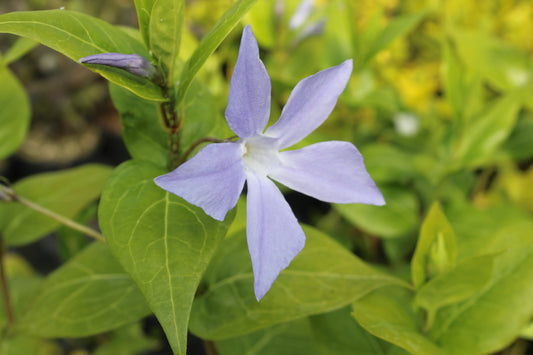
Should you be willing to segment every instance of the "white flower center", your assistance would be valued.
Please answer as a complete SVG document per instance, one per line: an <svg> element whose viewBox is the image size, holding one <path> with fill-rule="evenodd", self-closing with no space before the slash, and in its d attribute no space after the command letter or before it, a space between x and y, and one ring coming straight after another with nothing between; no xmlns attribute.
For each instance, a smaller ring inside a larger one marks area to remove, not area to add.
<svg viewBox="0 0 533 355"><path fill-rule="evenodd" d="M280 162L279 157L279 153L276 147L273 143L274 139L264 136L255 136L249 138L243 142L243 160L246 167L254 171L255 173L267 176L272 171L279 166Z"/></svg>

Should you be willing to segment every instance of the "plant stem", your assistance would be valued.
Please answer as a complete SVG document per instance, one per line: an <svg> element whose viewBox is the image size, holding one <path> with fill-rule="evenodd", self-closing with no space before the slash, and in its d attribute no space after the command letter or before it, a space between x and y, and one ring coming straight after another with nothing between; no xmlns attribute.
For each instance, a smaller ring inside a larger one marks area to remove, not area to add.
<svg viewBox="0 0 533 355"><path fill-rule="evenodd" d="M206 354L211 355L218 355L218 352L213 342L214 341L204 340L204 347Z"/></svg>
<svg viewBox="0 0 533 355"><path fill-rule="evenodd" d="M4 242L2 237L0 234L0 291L2 295L3 302L5 311L7 318L7 324L10 325L14 323L14 315L12 307L11 302L8 284L5 268L4 260L5 248Z"/></svg>
<svg viewBox="0 0 533 355"><path fill-rule="evenodd" d="M18 195L14 190L7 186L0 184L0 201L9 202L18 202L33 210L49 217L71 228L81 232L101 242L105 243L105 239L102 234L93 229L78 223L68 218L50 210L40 205Z"/></svg>
<svg viewBox="0 0 533 355"><path fill-rule="evenodd" d="M20 196L14 195L14 200L34 210L35 211L45 215L71 228L79 231L101 242L105 243L105 239L102 234L93 229L78 223L66 217L56 213L46 208L35 203Z"/></svg>

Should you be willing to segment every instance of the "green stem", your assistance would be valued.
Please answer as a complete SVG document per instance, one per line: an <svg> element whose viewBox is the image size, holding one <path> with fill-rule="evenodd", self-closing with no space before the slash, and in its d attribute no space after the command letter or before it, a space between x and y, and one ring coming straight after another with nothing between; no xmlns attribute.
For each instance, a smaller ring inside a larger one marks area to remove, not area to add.
<svg viewBox="0 0 533 355"><path fill-rule="evenodd" d="M12 189L4 185L0 185L0 200L7 202L18 202L35 211L42 214L47 216L59 222L64 225L81 232L101 242L105 243L105 239L102 234L93 229L78 223L68 218L50 210L40 205L20 196Z"/></svg>
<svg viewBox="0 0 533 355"><path fill-rule="evenodd" d="M47 216L71 228L79 231L101 242L105 243L105 239L102 234L99 233L95 230L83 225L76 222L66 217L56 213L46 208L35 203L20 196L14 195L14 200L34 210L35 211Z"/></svg>
<svg viewBox="0 0 533 355"><path fill-rule="evenodd" d="M3 302L5 311L7 318L7 322L8 326L14 323L14 315L12 306L10 296L7 278L5 268L4 258L5 252L5 247L3 239L0 234L0 291L2 295Z"/></svg>
<svg viewBox="0 0 533 355"><path fill-rule="evenodd" d="M218 352L213 342L214 341L204 340L204 347L206 354L211 355L218 355Z"/></svg>

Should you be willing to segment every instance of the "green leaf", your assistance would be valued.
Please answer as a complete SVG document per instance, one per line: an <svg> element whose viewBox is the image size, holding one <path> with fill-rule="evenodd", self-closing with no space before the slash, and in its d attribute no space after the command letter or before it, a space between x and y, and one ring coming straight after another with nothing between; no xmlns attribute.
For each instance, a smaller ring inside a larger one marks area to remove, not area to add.
<svg viewBox="0 0 533 355"><path fill-rule="evenodd" d="M516 93L511 93L496 100L485 110L469 121L456 139L454 150L454 157L456 168L464 167L475 167L489 162L494 158L494 154L511 133L515 125L520 105L521 97Z"/></svg>
<svg viewBox="0 0 533 355"><path fill-rule="evenodd" d="M149 40L150 48L153 54L159 61L163 63L166 70L167 70L170 87L172 88L177 79L177 60L178 60L184 16L184 10L185 0L158 0L154 2L151 10L149 28Z"/></svg>
<svg viewBox="0 0 533 355"><path fill-rule="evenodd" d="M184 68L181 75L177 92L176 101L178 105L182 102L192 81L199 70L208 58L215 50L229 33L246 13L247 13L257 0L239 0L221 17L217 23L202 39L200 43L194 52L185 64Z"/></svg>
<svg viewBox="0 0 533 355"><path fill-rule="evenodd" d="M5 355L24 355L28 354L49 355L56 355L64 353L57 343L40 339L23 336L17 336L10 338L0 340L0 354Z"/></svg>
<svg viewBox="0 0 533 355"><path fill-rule="evenodd" d="M0 15L0 33L9 33L28 38L41 43L61 53L77 62L80 58L94 54L112 52L129 54L136 53L149 59L149 54L144 46L123 31L102 20L77 12L62 10L48 10L46 11L14 12ZM91 69L114 83L127 88L141 97L153 100L164 100L159 87L147 79L136 76L120 69L99 65L91 65Z"/></svg>
<svg viewBox="0 0 533 355"><path fill-rule="evenodd" d="M449 42L450 41L443 41L443 60L441 68L441 72L446 96L453 110L456 117L460 117L462 112L465 91L463 86L465 71L462 67Z"/></svg>
<svg viewBox="0 0 533 355"><path fill-rule="evenodd" d="M368 64L373 57L382 50L386 48L392 41L404 35L414 28L421 20L429 14L428 10L415 13L404 15L392 19L384 29L370 45L362 61L361 68Z"/></svg>
<svg viewBox="0 0 533 355"><path fill-rule="evenodd" d="M310 317L310 320L314 335L315 340L319 346L323 355L350 355L354 354L361 355L388 355L395 346L380 339L371 334L358 324L350 314L351 308L344 308L339 310ZM401 348L397 348L395 354L406 354Z"/></svg>
<svg viewBox="0 0 533 355"><path fill-rule="evenodd" d="M457 249L454 231L442 211L439 204L436 202L431 207L422 225L416 248L411 263L411 269L413 284L417 289L421 287L427 279L451 270L455 265L457 254Z"/></svg>
<svg viewBox="0 0 533 355"><path fill-rule="evenodd" d="M188 147L195 142L200 139L208 136L212 136L220 138L228 138L223 136L226 131L225 129L227 126L225 119L221 114L221 110L215 105L216 99L210 92L207 86L196 79L192 84L186 95L184 106L184 111L182 137L181 141L184 148Z"/></svg>
<svg viewBox="0 0 533 355"><path fill-rule="evenodd" d="M520 334L521 337L529 340L533 340L533 322L530 322L527 326L523 328Z"/></svg>
<svg viewBox="0 0 533 355"><path fill-rule="evenodd" d="M127 149L133 159L150 162L155 165L165 169L168 165L169 157L169 134L161 127L157 106L153 101L144 100L137 97L129 91L117 85L110 85L109 88L113 103L119 112L121 117L122 128L122 136Z"/></svg>
<svg viewBox="0 0 533 355"><path fill-rule="evenodd" d="M170 157L169 150L169 134L162 128L156 104L151 101L140 99L127 90L115 85L110 85L110 91L113 102L120 113L123 127L122 135L128 151L133 159L149 162L161 168L166 168ZM209 136L213 136L223 138L221 133L224 129L225 122L216 105L213 105L214 98L205 85L198 81L194 81L186 97L184 108L183 127L181 141L182 147L185 149L199 139Z"/></svg>
<svg viewBox="0 0 533 355"><path fill-rule="evenodd" d="M8 68L0 66L0 81L2 84L0 87L0 118L0 149L0 160L5 158L17 150L23 142L27 132L30 120L30 105L29 100L23 87L18 80L10 71Z"/></svg>
<svg viewBox="0 0 533 355"><path fill-rule="evenodd" d="M250 23L250 24L253 29L254 35L261 47L271 49L276 43L276 31L275 24L277 19L275 17L275 2L262 1L256 3L250 10L247 15L245 20Z"/></svg>
<svg viewBox="0 0 533 355"><path fill-rule="evenodd" d="M302 319L285 323L254 332L240 337L216 341L216 347L219 355L225 355L244 354L251 355L299 355L303 354L308 355L321 355L321 352L317 349L309 323L308 319Z"/></svg>
<svg viewBox="0 0 533 355"><path fill-rule="evenodd" d="M153 178L168 172L149 164L137 161L129 161L116 168L104 189L99 208L99 222L111 250L142 291L149 305L163 327L173 351L177 354L185 354L186 350L187 328L190 308L200 280L209 261L231 222L232 215L226 217L226 222L218 222L206 215L202 210L163 190L154 184Z"/></svg>
<svg viewBox="0 0 533 355"><path fill-rule="evenodd" d="M111 171L110 167L96 164L89 164L79 167L57 172L39 174L24 179L14 184L13 188L18 195L68 218L73 218L88 204L96 199L100 194L101 190ZM60 223L21 204L10 202L0 204L0 229L8 245L23 245L34 241L46 235L58 227Z"/></svg>
<svg viewBox="0 0 533 355"><path fill-rule="evenodd" d="M334 204L333 207L344 217L351 223L365 231L386 238L392 238L401 237L412 231L416 228L418 221L418 203L414 195L410 192L403 188L391 186L380 186L380 189L384 196L386 203L384 206L376 206L360 204Z"/></svg>
<svg viewBox="0 0 533 355"><path fill-rule="evenodd" d="M504 348L520 335L522 329L526 326L533 316L533 248L533 236L531 232L533 225L529 216L527 221L518 222L490 234L473 237L474 241L469 241L470 246L477 245L477 254L499 253L494 265L494 272L491 281L477 293L461 303L443 308L437 313L434 324L428 335L452 354L460 355L493 353Z"/></svg>
<svg viewBox="0 0 533 355"><path fill-rule="evenodd" d="M46 338L65 337L81 337L101 333L138 320L150 314L150 310L141 294L134 283L118 262L111 254L107 246L99 242L94 242L68 262L47 277L38 290L17 325L17 330L23 333Z"/></svg>
<svg viewBox="0 0 533 355"><path fill-rule="evenodd" d="M191 315L190 330L203 338L217 340L241 335L280 323L340 308L376 288L391 284L406 285L403 281L375 270L325 235L318 231L309 227L304 227L307 239L305 248L292 262L287 269L282 271L270 290L260 302L256 301L253 291L253 277L244 230L226 239L212 261L204 277L203 290L195 300Z"/></svg>
<svg viewBox="0 0 533 355"><path fill-rule="evenodd" d="M407 182L415 176L413 162L413 156L397 147L391 145L377 144L369 144L364 147L361 152L365 160L365 165L372 178L379 183L402 183Z"/></svg>
<svg viewBox="0 0 533 355"><path fill-rule="evenodd" d="M513 160L524 161L533 157L533 144L530 143L533 141L533 116L529 115L522 118L524 119L519 119L513 130L513 131L505 143L503 149L510 154Z"/></svg>
<svg viewBox="0 0 533 355"><path fill-rule="evenodd" d="M1 59L0 64L7 65L15 61L26 54L38 45L38 42L22 37L17 40L9 49Z"/></svg>
<svg viewBox="0 0 533 355"><path fill-rule="evenodd" d="M353 315L360 325L372 334L404 349L415 355L442 355L446 353L421 333L417 318L410 306L411 301L410 296L404 293L400 293L390 287L374 291L366 296L357 300L353 304Z"/></svg>
<svg viewBox="0 0 533 355"><path fill-rule="evenodd" d="M139 29L143 40L147 48L150 48L150 20L152 11L154 4L154 0L134 0L135 5L138 19Z"/></svg>
<svg viewBox="0 0 533 355"><path fill-rule="evenodd" d="M528 55L484 33L467 30L463 28L452 28L450 32L457 47L458 52L463 62L467 64L469 70L480 75L487 80L495 87L500 90L506 91L515 89L524 85L531 81L533 74L533 66Z"/></svg>
<svg viewBox="0 0 533 355"><path fill-rule="evenodd" d="M420 288L415 297L415 303L428 311L427 329L431 327L437 310L442 307L465 300L486 285L490 280L493 273L493 267L496 255L490 254L477 257L470 258L458 264L455 268L432 279Z"/></svg>
<svg viewBox="0 0 533 355"><path fill-rule="evenodd" d="M112 334L108 334L109 341L98 347L93 354L96 355L125 355L154 353L160 345L157 340L150 337L143 330L140 322L126 326L116 330Z"/></svg>

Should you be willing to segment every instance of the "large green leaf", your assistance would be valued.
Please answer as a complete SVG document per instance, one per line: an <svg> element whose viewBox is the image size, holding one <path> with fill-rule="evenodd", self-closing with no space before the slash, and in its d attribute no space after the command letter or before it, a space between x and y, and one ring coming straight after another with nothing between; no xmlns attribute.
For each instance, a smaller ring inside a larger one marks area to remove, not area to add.
<svg viewBox="0 0 533 355"><path fill-rule="evenodd" d="M17 12L0 15L0 32L13 34L35 40L61 53L77 62L80 58L98 53L115 52L129 54L136 53L148 58L149 54L145 47L138 41L134 39L123 31L102 20L77 12L62 10L49 10L45 11ZM125 71L109 67L92 65L91 69L100 74L112 82L125 87L142 97L154 100L163 100L160 88L149 80L136 76Z"/></svg>
<svg viewBox="0 0 533 355"><path fill-rule="evenodd" d="M96 164L89 164L82 166L62 171L34 175L14 184L13 188L17 194L67 218L73 218L88 204L98 198L103 186L111 171L110 167ZM48 234L60 225L60 223L19 203L10 202L0 204L0 229L8 245L20 245L29 243Z"/></svg>
<svg viewBox="0 0 533 355"><path fill-rule="evenodd" d="M168 166L169 156L169 135L162 127L159 121L159 116L157 107L155 103L151 101L141 99L137 97L129 91L117 85L110 85L109 88L113 103L119 112L121 117L122 128L122 136L129 153L133 159L150 162L155 165L164 168Z"/></svg>
<svg viewBox="0 0 533 355"><path fill-rule="evenodd" d="M154 5L154 0L134 0L135 5L138 19L139 29L143 40L147 48L150 48L150 37L149 33L151 13Z"/></svg>
<svg viewBox="0 0 533 355"><path fill-rule="evenodd" d="M250 9L257 0L239 0L222 16L217 23L202 39L199 45L185 64L181 75L177 92L176 103L181 104L192 81L199 70L208 58L240 20Z"/></svg>
<svg viewBox="0 0 533 355"><path fill-rule="evenodd" d="M307 239L305 248L292 262L287 269L282 271L270 290L259 303L253 294L253 275L244 230L225 240L219 251L213 259L204 277L203 290L194 303L190 325L191 331L203 338L212 339L222 339L237 336L277 324L342 307L376 288L391 284L405 285L403 281L375 270L321 232L305 226Z"/></svg>
<svg viewBox="0 0 533 355"><path fill-rule="evenodd" d="M421 327L415 314L409 305L412 301L410 296L391 288L384 288L372 292L364 297L357 300L353 303L353 315L362 327L372 334L398 346L408 351L414 355L441 355L445 354L438 346L422 334Z"/></svg>
<svg viewBox="0 0 533 355"><path fill-rule="evenodd" d="M197 287L207 265L219 243L225 234L233 215L227 217L225 222L218 222L204 214L202 210L189 204L155 185L152 179L167 172L145 162L129 161L119 166L113 173L104 189L99 208L99 223L111 250L142 291L149 305L163 327L172 348L176 354L186 354L187 328L190 309Z"/></svg>
<svg viewBox="0 0 533 355"><path fill-rule="evenodd" d="M405 351L372 335L359 325L351 315L350 307L310 317L310 320L314 335L315 340L321 350L321 354L326 355L350 355L354 354L361 355L390 355L394 350L394 354L406 354Z"/></svg>
<svg viewBox="0 0 533 355"><path fill-rule="evenodd" d="M23 142L30 122L30 104L28 98L24 89L16 78L7 67L0 66L0 81L2 84L0 87L0 118L0 149L0 160L8 156L19 148Z"/></svg>
<svg viewBox="0 0 533 355"><path fill-rule="evenodd" d="M215 342L218 354L223 355L245 354L250 355L299 355L303 354L308 355L322 355L315 343L308 319L305 318L277 325L235 338L220 340Z"/></svg>
<svg viewBox="0 0 533 355"><path fill-rule="evenodd" d="M111 254L107 246L99 242L94 242L73 258L46 278L37 291L35 296L17 324L17 330L23 333L41 337L78 337L101 333L138 320L151 313L142 295L134 283L118 262Z"/></svg>
<svg viewBox="0 0 533 355"><path fill-rule="evenodd" d="M515 223L498 231L479 237L473 237L465 247L471 248L479 254L488 253L499 253L494 265L494 273L491 281L473 296L458 304L443 308L437 312L434 324L429 334L431 338L451 353L461 355L492 353L505 347L520 335L521 331L528 323L533 315L533 237L531 233L533 223L530 219Z"/></svg>
<svg viewBox="0 0 533 355"><path fill-rule="evenodd" d="M149 42L151 51L158 60L163 63L167 70L170 87L173 86L177 78L177 62L179 53L184 16L184 10L185 0L157 0L153 5L150 16L149 31Z"/></svg>
<svg viewBox="0 0 533 355"><path fill-rule="evenodd" d="M431 207L422 225L415 252L411 261L411 270L413 283L417 289L422 286L427 279L448 271L452 269L455 265L457 254L457 249L454 231L442 211L438 203L434 203Z"/></svg>

